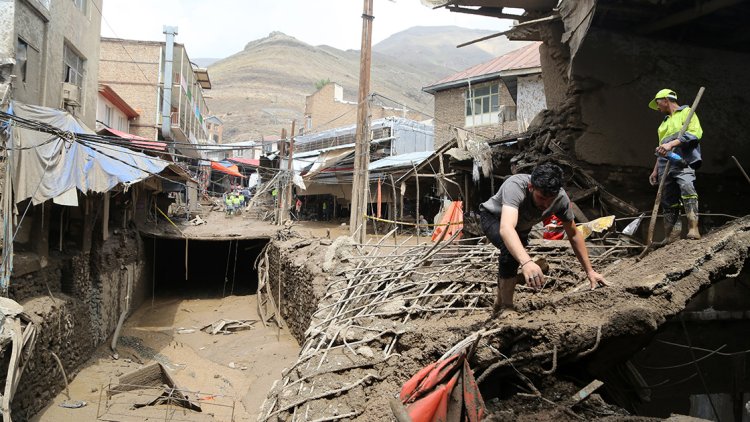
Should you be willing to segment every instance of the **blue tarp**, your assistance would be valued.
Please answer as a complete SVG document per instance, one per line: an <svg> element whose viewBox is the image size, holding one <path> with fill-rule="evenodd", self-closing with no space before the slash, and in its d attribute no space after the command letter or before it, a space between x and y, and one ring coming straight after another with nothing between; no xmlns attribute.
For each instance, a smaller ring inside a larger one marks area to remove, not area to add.
<svg viewBox="0 0 750 422"><path fill-rule="evenodd" d="M75 188L83 193L92 192L107 192L119 184L130 185L164 170L171 162L143 154L126 148L110 144L92 143L85 145L80 141L66 140L44 133L12 126L13 149L13 184L16 203L31 197L34 204L42 203L49 199L57 198L56 202L66 205L75 205ZM72 134L95 134L75 117L65 111L40 106L26 105L15 102L11 105L13 113L23 118L45 123Z"/></svg>

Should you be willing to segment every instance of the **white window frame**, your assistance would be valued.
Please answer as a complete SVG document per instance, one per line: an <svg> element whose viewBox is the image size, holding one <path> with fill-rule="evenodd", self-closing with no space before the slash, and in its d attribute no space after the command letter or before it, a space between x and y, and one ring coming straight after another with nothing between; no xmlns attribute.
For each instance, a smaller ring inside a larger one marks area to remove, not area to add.
<svg viewBox="0 0 750 422"><path fill-rule="evenodd" d="M72 0L74 6L84 14L86 14L87 10L87 6L88 0Z"/></svg>
<svg viewBox="0 0 750 422"><path fill-rule="evenodd" d="M66 43L64 44L63 61L63 81L69 83L70 83L82 88L85 75L85 70L86 60L82 57Z"/></svg>
<svg viewBox="0 0 750 422"><path fill-rule="evenodd" d="M465 127L481 126L500 123L498 114L500 104L499 97L500 83L496 82L478 87L473 87L465 90Z"/></svg>

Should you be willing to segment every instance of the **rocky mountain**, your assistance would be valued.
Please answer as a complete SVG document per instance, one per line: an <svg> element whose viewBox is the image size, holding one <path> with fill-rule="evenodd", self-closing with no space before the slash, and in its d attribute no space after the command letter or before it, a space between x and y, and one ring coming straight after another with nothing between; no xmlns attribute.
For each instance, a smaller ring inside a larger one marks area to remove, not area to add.
<svg viewBox="0 0 750 422"><path fill-rule="evenodd" d="M291 119L296 119L298 126L302 123L306 96L315 92L316 81L329 80L343 86L345 100L356 100L359 74L359 50L344 51L328 46L313 46L279 32L273 32L267 37L249 42L242 51L211 64L209 68L213 89L207 92L210 111L224 121L224 142L260 139L264 135L279 135L282 128L291 129ZM454 48L457 43L487 35L493 32L470 30L454 27L417 27L394 35L373 47L371 89L394 102L380 99L389 107L401 104L429 115L433 113L433 97L421 91L422 87L459 70L495 57L496 52L521 47L521 43L508 48L508 40L496 42L500 47L474 46L466 50Z"/></svg>
<svg viewBox="0 0 750 422"><path fill-rule="evenodd" d="M452 26L422 27L418 26L395 34L373 46L373 51L393 57L400 58L402 62L428 71L434 74L436 80L474 65L485 62L528 44L528 42L510 41L504 36L491 39L459 48L455 47L460 44L478 39L496 33L493 31L470 29Z"/></svg>

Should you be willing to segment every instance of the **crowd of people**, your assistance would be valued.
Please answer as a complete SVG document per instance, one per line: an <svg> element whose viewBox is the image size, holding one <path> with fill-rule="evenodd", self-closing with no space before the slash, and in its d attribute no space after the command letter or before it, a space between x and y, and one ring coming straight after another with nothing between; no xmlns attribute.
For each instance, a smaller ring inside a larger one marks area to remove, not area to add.
<svg viewBox="0 0 750 422"><path fill-rule="evenodd" d="M225 210L227 216L235 215L241 213L242 209L246 206L250 199L250 192L246 189L236 189L230 192L229 192L224 195Z"/></svg>

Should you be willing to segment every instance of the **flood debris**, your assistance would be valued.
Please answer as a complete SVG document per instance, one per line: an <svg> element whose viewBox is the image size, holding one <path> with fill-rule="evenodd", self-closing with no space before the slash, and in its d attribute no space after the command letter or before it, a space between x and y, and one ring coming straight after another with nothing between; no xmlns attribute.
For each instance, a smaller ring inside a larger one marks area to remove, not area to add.
<svg viewBox="0 0 750 422"><path fill-rule="evenodd" d="M394 417L392 406L403 416L402 409L389 401L407 381L426 365L476 342L476 353L467 361L481 388L505 388L505 396L485 398L489 420L513 420L520 415L536 415L553 420L586 420L605 417L625 417L630 414L620 406L605 402L595 391L608 389L591 378L573 384L557 373L580 362L624 360L642 346L637 342L613 349L611 341L654 332L661 324L684 309L688 300L707 285L740 272L750 252L750 216L734 221L696 241L680 241L655 251L638 263L634 258L643 246L614 230L593 234L588 240L592 259L613 286L590 290L584 276L569 264L576 261L568 242L532 239L528 249L533 259L543 258L548 262L547 284L540 292L520 287L516 293L520 316L495 320L489 317L497 276L497 249L475 238L414 245L405 237L397 243L388 236L364 245L352 245L346 260L337 260L330 268L325 293L312 317L298 360L284 372L264 402L259 420L330 420L346 417L379 421Z"/></svg>
<svg viewBox="0 0 750 422"><path fill-rule="evenodd" d="M202 411L201 407L196 403L190 401L167 371L165 367L160 363L155 363L124 375L119 380L119 384L111 387L107 390L107 399L119 394L139 390L144 390L144 395L152 398L146 402L137 402L132 404L135 409L146 406L153 406L162 404L166 404L178 406L198 412Z"/></svg>
<svg viewBox="0 0 750 422"><path fill-rule="evenodd" d="M247 330L254 328L254 324L258 322L257 320L233 320L221 319L213 323L204 326L201 330L213 335L220 334L231 334L238 331Z"/></svg>
<svg viewBox="0 0 750 422"><path fill-rule="evenodd" d="M33 350L36 337L36 327L25 313L22 306L10 298L0 297L0 351L2 351L2 365L6 374L0 400L3 421L11 421L11 404L21 377L30 359Z"/></svg>

